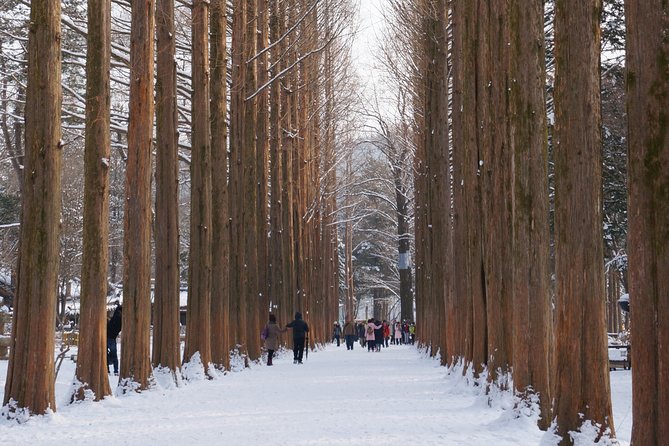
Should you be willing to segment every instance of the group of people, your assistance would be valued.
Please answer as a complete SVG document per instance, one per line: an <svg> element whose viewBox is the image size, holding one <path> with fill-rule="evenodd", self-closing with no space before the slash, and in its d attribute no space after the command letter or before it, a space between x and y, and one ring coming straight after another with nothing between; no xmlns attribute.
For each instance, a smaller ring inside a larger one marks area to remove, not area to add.
<svg viewBox="0 0 669 446"><path fill-rule="evenodd" d="M389 347L389 344L413 344L415 340L416 327L414 322L402 321L403 322L393 321L389 324L387 320L380 321L371 317L366 323L360 322L347 321L344 325L343 330L338 321L334 321L333 336L333 341L340 347L340 339L343 333L348 351L353 349L354 344L358 339L363 348L367 347L368 351L380 351L381 347Z"/></svg>
<svg viewBox="0 0 669 446"><path fill-rule="evenodd" d="M283 328L278 326L275 315L270 314L268 322L261 332L261 336L264 341L264 347L268 353L267 365L272 367L274 353L279 347L279 337L280 333L286 332L288 328L292 329L293 343L294 364L302 364L304 356L305 344L308 338L309 327L300 312L295 312L295 319Z"/></svg>

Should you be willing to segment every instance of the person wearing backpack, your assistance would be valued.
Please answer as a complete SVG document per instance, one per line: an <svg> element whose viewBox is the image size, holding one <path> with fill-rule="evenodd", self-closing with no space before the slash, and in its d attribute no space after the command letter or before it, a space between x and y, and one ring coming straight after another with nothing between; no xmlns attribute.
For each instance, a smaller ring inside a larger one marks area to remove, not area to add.
<svg viewBox="0 0 669 446"><path fill-rule="evenodd" d="M264 346L268 353L267 363L268 367L273 365L273 356L275 351L278 350L279 344L279 334L288 330L287 329L279 327L276 322L276 318L274 314L269 314L269 320L261 332L261 337L264 341Z"/></svg>
<svg viewBox="0 0 669 446"><path fill-rule="evenodd" d="M367 345L368 352L375 351L376 346L375 335L375 331L383 327L380 325L376 325L373 318L370 318L367 323L365 330L365 337Z"/></svg>

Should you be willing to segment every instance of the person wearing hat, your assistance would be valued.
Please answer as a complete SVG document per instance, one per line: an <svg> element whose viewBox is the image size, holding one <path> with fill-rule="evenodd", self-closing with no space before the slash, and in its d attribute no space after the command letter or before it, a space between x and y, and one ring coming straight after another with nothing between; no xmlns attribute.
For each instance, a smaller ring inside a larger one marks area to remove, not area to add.
<svg viewBox="0 0 669 446"><path fill-rule="evenodd" d="M299 311L295 313L295 318L293 321L286 325L286 328L291 328L293 332L293 342L294 364L302 364L306 337L309 330L308 324L303 319L302 315Z"/></svg>

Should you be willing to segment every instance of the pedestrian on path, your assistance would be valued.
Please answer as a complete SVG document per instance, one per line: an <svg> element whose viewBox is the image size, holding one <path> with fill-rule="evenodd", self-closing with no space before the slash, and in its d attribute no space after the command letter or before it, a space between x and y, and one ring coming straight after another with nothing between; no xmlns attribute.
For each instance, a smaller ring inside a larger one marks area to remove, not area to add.
<svg viewBox="0 0 669 446"><path fill-rule="evenodd" d="M337 347L341 346L340 345L340 339L342 334L342 330L340 325L338 321L334 321L333 332L333 343L336 339Z"/></svg>
<svg viewBox="0 0 669 446"><path fill-rule="evenodd" d="M276 320L276 316L270 313L268 322L263 330L262 335L264 335L264 346L268 353L267 366L273 366L273 356L275 351L278 350L279 344L279 337L280 333L288 331L286 328L281 328L277 325Z"/></svg>
<svg viewBox="0 0 669 446"><path fill-rule="evenodd" d="M380 329L383 327L374 323L374 319L370 318L367 323L365 330L365 335L367 347L368 352L375 351L376 346L376 342L375 331Z"/></svg>
<svg viewBox="0 0 669 446"><path fill-rule="evenodd" d="M356 327L352 321L348 320L345 323L343 330L344 335L347 348L347 350L353 350L354 342L355 341Z"/></svg>
<svg viewBox="0 0 669 446"><path fill-rule="evenodd" d="M306 336L309 331L308 324L303 319L302 315L299 311L295 313L295 318L293 321L286 325L286 328L291 328L293 331L293 342L294 364L302 364L303 356L304 355L305 341Z"/></svg>
<svg viewBox="0 0 669 446"><path fill-rule="evenodd" d="M112 365L114 375L119 375L119 364L117 352L117 338L122 328L122 305L117 301L116 303L116 307L111 318L107 322L107 370L109 374L109 366Z"/></svg>
<svg viewBox="0 0 669 446"><path fill-rule="evenodd" d="M356 326L357 334L358 338L360 341L361 347L364 349L366 345L366 328L361 321Z"/></svg>

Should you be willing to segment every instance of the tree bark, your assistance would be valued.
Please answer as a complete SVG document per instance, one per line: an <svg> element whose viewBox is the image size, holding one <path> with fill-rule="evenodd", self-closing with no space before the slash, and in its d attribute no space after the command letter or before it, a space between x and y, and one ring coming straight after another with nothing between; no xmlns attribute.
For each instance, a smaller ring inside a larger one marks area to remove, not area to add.
<svg viewBox="0 0 669 446"><path fill-rule="evenodd" d="M211 303L211 335L212 363L221 368L230 369L230 346L229 317L230 310L229 281L230 229L228 205L228 195L227 172L228 168L227 151L227 30L227 0L213 0L211 8L210 20L211 40L210 53L211 63L211 112L212 190L212 280Z"/></svg>
<svg viewBox="0 0 669 446"><path fill-rule="evenodd" d="M663 444L669 436L669 422L667 418L667 406L669 402L669 372L666 362L669 357L669 281L667 273L669 266L669 76L667 69L669 50L667 43L669 6L666 1L649 0L642 2L626 1L627 57L627 107L629 122L628 158L629 168L629 229L628 233L629 283L631 314L633 381L633 416L632 443L638 446Z"/></svg>
<svg viewBox="0 0 669 446"><path fill-rule="evenodd" d="M578 430L585 420L599 423L603 435L608 428L613 433L607 350L603 264L601 181L600 96L599 56L600 52L600 33L599 24L601 5L600 0L558 0L556 4L556 71L555 102L556 122L554 139L556 200L555 205L557 345L557 373L555 409L554 413L562 445L573 444L569 432Z"/></svg>
<svg viewBox="0 0 669 446"><path fill-rule="evenodd" d="M61 169L62 147L60 123L61 109L60 2L51 0L36 0L31 3L31 16L28 41L28 83L26 101L26 142L24 187L16 294L14 301L13 333L3 405L9 405L10 413L25 409L34 414L43 414L50 410L56 411L54 381L55 318L59 259L59 225L61 214Z"/></svg>
<svg viewBox="0 0 669 446"><path fill-rule="evenodd" d="M539 426L543 429L550 427L552 394L549 376L549 360L552 344L552 327L549 273L548 178L547 129L545 107L545 61L543 0L531 1L512 0L509 4L510 56L509 72L510 124L510 148L513 158L513 187L512 202L513 224L513 357L513 376L515 391L521 394L531 391L539 396L541 416Z"/></svg>
<svg viewBox="0 0 669 446"><path fill-rule="evenodd" d="M176 66L174 60L176 48L173 0L158 0L157 8L157 68L156 91L156 179L155 270L155 278L152 363L154 367L164 367L171 373L178 384L180 378L180 330L179 326L180 300L178 201L178 131L176 85Z"/></svg>
<svg viewBox="0 0 669 446"><path fill-rule="evenodd" d="M208 374L211 361L211 299L212 229L211 134L210 136L208 25L209 4L207 0L196 0L193 5L192 14L192 90L191 201L190 242L189 267L188 315L186 327L186 344L184 354L184 363L192 361L195 354L199 352L200 360Z"/></svg>
<svg viewBox="0 0 669 446"><path fill-rule="evenodd" d="M110 133L109 129L110 115L110 81L109 77L111 50L111 2L107 0L88 0L88 23L89 27L86 72L86 127L85 140L83 245L81 291L80 332L75 376L80 385L72 396L73 400L85 400L87 390L92 391L96 402L111 393L108 376L106 323L107 319L106 306L108 267Z"/></svg>
<svg viewBox="0 0 669 446"><path fill-rule="evenodd" d="M132 390L143 390L149 387L152 374L150 356L150 320L151 316L150 287L151 261L150 231L151 215L151 148L153 132L154 98L154 4L153 0L133 0L131 4L132 13L131 28L130 108L129 112L128 149L126 168L126 197L124 217L124 269L123 292L124 320L122 334L122 349L119 387L125 392Z"/></svg>

